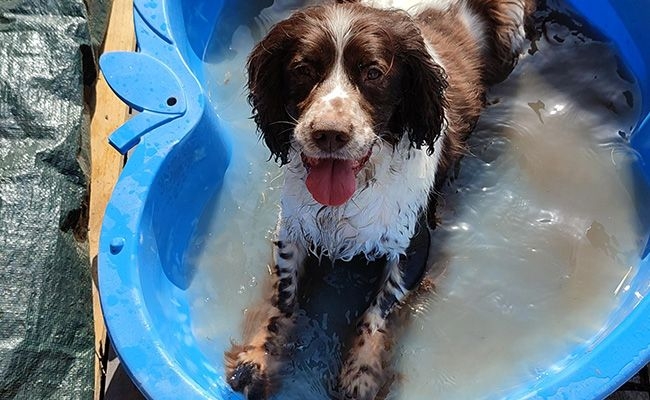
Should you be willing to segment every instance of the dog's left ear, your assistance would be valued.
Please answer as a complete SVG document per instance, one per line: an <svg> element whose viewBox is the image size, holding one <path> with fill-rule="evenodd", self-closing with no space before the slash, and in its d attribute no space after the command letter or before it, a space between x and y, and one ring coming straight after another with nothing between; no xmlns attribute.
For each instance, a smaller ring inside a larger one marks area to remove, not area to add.
<svg viewBox="0 0 650 400"><path fill-rule="evenodd" d="M446 75L442 67L435 63L427 49L419 29L411 22L409 29L405 29L405 34L400 35L402 48L399 55L404 67L404 80L402 86L404 91L401 109L401 121L413 147L420 148L424 145L429 146L428 153L432 154L435 141L441 134L445 124L445 111L446 107L445 92L447 88Z"/></svg>

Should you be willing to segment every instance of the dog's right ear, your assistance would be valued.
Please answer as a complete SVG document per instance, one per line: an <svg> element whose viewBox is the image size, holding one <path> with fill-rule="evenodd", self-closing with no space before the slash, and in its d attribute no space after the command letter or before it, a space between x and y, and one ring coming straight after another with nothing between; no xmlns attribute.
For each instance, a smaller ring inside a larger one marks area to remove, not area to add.
<svg viewBox="0 0 650 400"><path fill-rule="evenodd" d="M271 157L282 165L288 163L288 157L293 129L292 117L288 113L286 105L288 91L285 84L285 76L284 71L291 48L296 39L291 33L295 30L287 20L275 25L262 41L255 47L249 57L247 65L248 73L248 100L253 109L253 118L256 123L261 136L272 153Z"/></svg>

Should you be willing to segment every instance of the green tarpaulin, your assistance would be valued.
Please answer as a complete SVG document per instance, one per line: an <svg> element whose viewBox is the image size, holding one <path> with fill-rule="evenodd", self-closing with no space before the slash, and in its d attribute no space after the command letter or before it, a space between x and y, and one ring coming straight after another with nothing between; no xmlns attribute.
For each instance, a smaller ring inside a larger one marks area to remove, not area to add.
<svg viewBox="0 0 650 400"><path fill-rule="evenodd" d="M108 1L85 2L81 0L29 0L23 1L1 0L0 5L0 399L88 399L92 397L94 352L91 285L86 235L87 161L87 131L90 106L86 104L96 75L93 54L102 38ZM88 21L88 8L93 14L92 24Z"/></svg>

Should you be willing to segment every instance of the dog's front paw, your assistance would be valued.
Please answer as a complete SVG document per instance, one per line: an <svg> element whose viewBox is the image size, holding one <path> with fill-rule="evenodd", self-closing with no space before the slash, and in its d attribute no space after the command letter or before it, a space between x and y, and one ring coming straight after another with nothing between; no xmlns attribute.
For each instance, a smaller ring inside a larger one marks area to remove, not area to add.
<svg viewBox="0 0 650 400"><path fill-rule="evenodd" d="M365 400L374 400L381 387L382 381L382 370L381 366L364 364L360 364L354 360L348 360L341 372L339 383L341 393L344 399Z"/></svg>
<svg viewBox="0 0 650 400"><path fill-rule="evenodd" d="M228 377L228 382L233 389L234 390L244 393L248 400L262 400L266 399L268 383L264 372L262 372L260 364L249 362L242 362L237 365Z"/></svg>
<svg viewBox="0 0 650 400"><path fill-rule="evenodd" d="M386 378L386 372L384 366L387 359L390 340L384 330L374 330L366 323L360 323L358 329L357 336L344 364L339 377L339 387L341 395L346 399L365 400L371 400L375 399L383 385Z"/></svg>
<svg viewBox="0 0 650 400"><path fill-rule="evenodd" d="M248 400L263 400L267 398L270 390L270 384L263 350L258 348L253 348L249 346L245 347L233 345L232 349L226 353L226 376L229 384L233 390L243 393Z"/></svg>

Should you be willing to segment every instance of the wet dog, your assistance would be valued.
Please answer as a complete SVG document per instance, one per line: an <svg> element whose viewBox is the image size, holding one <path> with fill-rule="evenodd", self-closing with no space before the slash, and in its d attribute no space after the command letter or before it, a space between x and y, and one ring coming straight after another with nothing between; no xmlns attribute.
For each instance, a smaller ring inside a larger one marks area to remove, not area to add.
<svg viewBox="0 0 650 400"><path fill-rule="evenodd" d="M361 254L368 260L386 259L383 281L372 303L360 319L352 347L340 372L339 383L342 395L356 399L374 399L381 386L389 336L387 318L417 285L424 274L430 241L429 226L435 212L436 188L444 179L446 171L462 154L465 141L483 109L486 87L505 78L515 64L525 41L524 23L534 8L534 0L368 0L342 2L306 8L279 22L253 50L248 62L249 96L255 122L274 159L284 166L281 209L274 247L274 286L267 319L244 345L235 345L226 355L227 378L233 389L245 393L250 400L268 397L297 307L297 290L303 262L309 253L335 260L349 260Z"/></svg>

